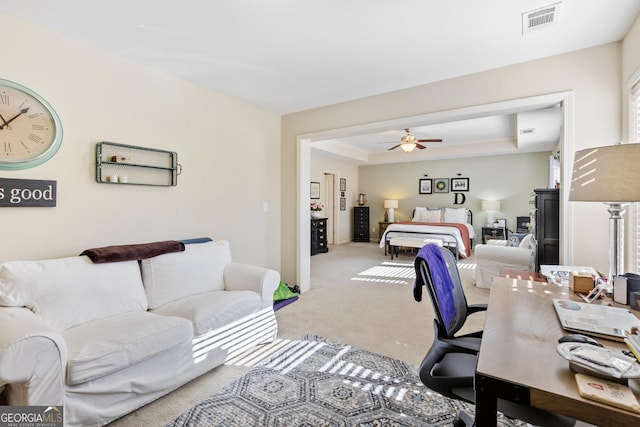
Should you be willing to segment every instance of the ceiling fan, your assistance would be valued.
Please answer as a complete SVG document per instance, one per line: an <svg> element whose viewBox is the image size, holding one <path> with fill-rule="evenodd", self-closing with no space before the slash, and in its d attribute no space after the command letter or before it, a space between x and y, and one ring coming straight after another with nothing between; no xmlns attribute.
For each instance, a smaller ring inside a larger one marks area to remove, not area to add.
<svg viewBox="0 0 640 427"><path fill-rule="evenodd" d="M419 149L425 149L426 147L419 143L428 142L442 142L442 139L418 139L413 135L411 133L411 129L408 128L404 129L407 134L401 139L401 143L394 146L387 150L390 151L400 147L406 152L410 152L417 147Z"/></svg>

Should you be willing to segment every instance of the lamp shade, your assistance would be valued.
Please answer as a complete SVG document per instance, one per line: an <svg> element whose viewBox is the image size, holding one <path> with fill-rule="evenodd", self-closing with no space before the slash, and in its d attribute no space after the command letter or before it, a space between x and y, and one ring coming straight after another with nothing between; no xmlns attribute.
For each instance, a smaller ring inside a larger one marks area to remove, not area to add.
<svg viewBox="0 0 640 427"><path fill-rule="evenodd" d="M640 156L640 144L626 144L592 148L578 151L575 154L569 200L574 201L623 202L635 202L640 201Z"/></svg>
<svg viewBox="0 0 640 427"><path fill-rule="evenodd" d="M384 200L384 208L387 209L391 208L392 209L397 209L399 204L398 200Z"/></svg>
<svg viewBox="0 0 640 427"><path fill-rule="evenodd" d="M481 205L481 210L484 211L499 211L501 207L501 205L500 200L482 200Z"/></svg>

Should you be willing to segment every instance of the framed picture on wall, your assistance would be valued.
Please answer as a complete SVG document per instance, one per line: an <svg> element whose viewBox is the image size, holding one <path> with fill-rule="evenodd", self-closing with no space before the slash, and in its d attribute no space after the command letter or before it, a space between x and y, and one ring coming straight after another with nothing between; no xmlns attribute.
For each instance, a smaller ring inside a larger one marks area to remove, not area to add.
<svg viewBox="0 0 640 427"><path fill-rule="evenodd" d="M340 198L340 210L342 211L346 210L346 198Z"/></svg>
<svg viewBox="0 0 640 427"><path fill-rule="evenodd" d="M311 182L310 185L310 198L313 199L320 199L320 183L318 182Z"/></svg>
<svg viewBox="0 0 640 427"><path fill-rule="evenodd" d="M435 178L434 181L433 187L433 192L436 193L449 193L449 179L447 178Z"/></svg>
<svg viewBox="0 0 640 427"><path fill-rule="evenodd" d="M469 178L451 178L451 191L456 192L460 192L469 191Z"/></svg>
<svg viewBox="0 0 640 427"><path fill-rule="evenodd" d="M530 221L530 217L528 216L518 216L517 219L516 224L517 222L516 231L518 233L528 233L529 231Z"/></svg>
<svg viewBox="0 0 640 427"><path fill-rule="evenodd" d="M340 180L340 191L344 192L345 190L346 192L346 179L342 178Z"/></svg>
<svg viewBox="0 0 640 427"><path fill-rule="evenodd" d="M419 194L432 194L432 179L419 179Z"/></svg>

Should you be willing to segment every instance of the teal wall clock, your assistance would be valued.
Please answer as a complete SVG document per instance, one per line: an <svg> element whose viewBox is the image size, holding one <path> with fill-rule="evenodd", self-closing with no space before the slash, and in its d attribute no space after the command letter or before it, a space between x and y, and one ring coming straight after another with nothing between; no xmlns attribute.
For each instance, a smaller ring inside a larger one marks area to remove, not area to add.
<svg viewBox="0 0 640 427"><path fill-rule="evenodd" d="M50 159L58 150L62 141L62 127L60 118L48 102L35 92L21 85L11 81L0 79L0 170L12 170L29 168L40 165Z"/></svg>

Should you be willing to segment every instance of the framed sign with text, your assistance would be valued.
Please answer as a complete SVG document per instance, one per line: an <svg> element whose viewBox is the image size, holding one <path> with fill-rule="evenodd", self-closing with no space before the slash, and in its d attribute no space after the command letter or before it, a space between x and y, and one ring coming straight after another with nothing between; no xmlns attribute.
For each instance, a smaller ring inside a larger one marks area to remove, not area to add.
<svg viewBox="0 0 640 427"><path fill-rule="evenodd" d="M57 185L57 181L49 180L37 180L0 178L0 207L56 207Z"/></svg>

